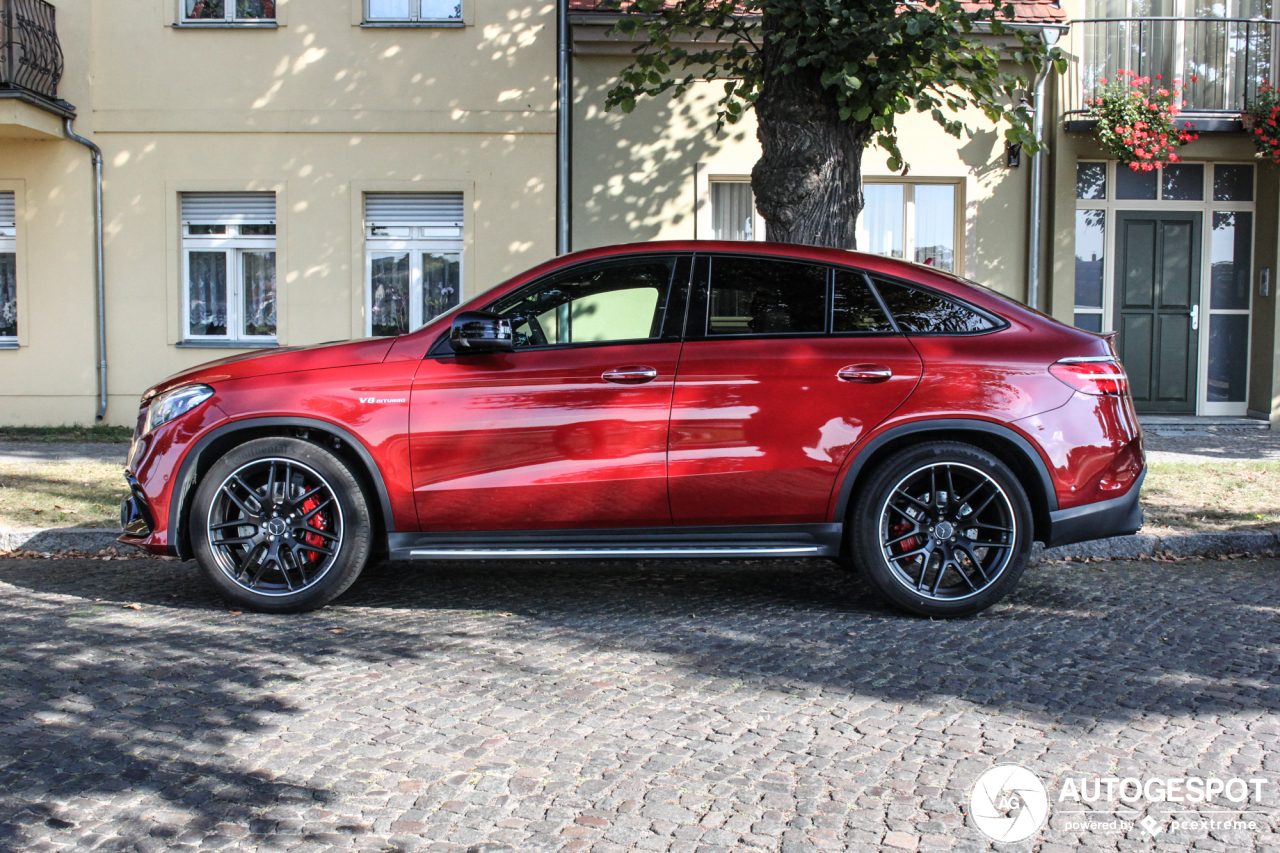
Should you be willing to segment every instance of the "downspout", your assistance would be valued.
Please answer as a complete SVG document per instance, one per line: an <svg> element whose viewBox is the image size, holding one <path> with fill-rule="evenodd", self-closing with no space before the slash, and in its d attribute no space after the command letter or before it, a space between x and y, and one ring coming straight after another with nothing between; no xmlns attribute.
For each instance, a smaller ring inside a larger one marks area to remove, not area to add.
<svg viewBox="0 0 1280 853"><path fill-rule="evenodd" d="M556 249L558 256L570 252L570 142L572 82L570 75L570 51L569 0L559 0L558 6L557 111L557 150Z"/></svg>
<svg viewBox="0 0 1280 853"><path fill-rule="evenodd" d="M97 366L99 399L96 417L97 423L104 420L108 405L104 268L103 179L103 159L101 150L95 143L75 133L72 129L72 117L64 117L64 129L67 137L89 149L94 172L94 223L98 358Z"/></svg>
<svg viewBox="0 0 1280 853"><path fill-rule="evenodd" d="M1030 203L1031 217L1027 275L1026 304L1033 309L1039 310L1040 287L1040 273L1043 193L1042 162L1042 152L1038 150L1031 158L1031 171ZM1034 119L1033 130L1038 146L1043 146L1044 130L1044 98L1049 69L1047 65L1039 74L1034 93Z"/></svg>

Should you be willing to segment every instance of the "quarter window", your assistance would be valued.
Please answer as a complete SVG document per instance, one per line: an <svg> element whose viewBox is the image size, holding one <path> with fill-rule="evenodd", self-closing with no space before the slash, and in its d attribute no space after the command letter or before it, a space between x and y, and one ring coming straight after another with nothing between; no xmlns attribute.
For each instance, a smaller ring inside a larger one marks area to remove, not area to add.
<svg viewBox="0 0 1280 853"><path fill-rule="evenodd" d="M971 308L931 292L910 287L882 279L875 279L875 286L901 330L910 333L966 333L987 331L996 328L996 322Z"/></svg>
<svg viewBox="0 0 1280 853"><path fill-rule="evenodd" d="M367 0L366 11L366 20L371 23L388 22L411 23L441 23L462 22L462 5L460 0Z"/></svg>
<svg viewBox="0 0 1280 853"><path fill-rule="evenodd" d="M274 343L277 335L276 208L274 193L182 193L181 204L184 282L184 338L191 342L243 342L249 344Z"/></svg>
<svg viewBox="0 0 1280 853"><path fill-rule="evenodd" d="M708 336L739 335L824 334L827 309L827 268L806 263L728 256L713 258L711 263L709 313L707 332Z"/></svg>
<svg viewBox="0 0 1280 853"><path fill-rule="evenodd" d="M491 310L511 320L517 348L563 344L601 343L657 339L660 335L675 262L673 257L655 257L592 265L573 269L537 282L495 303Z"/></svg>
<svg viewBox="0 0 1280 853"><path fill-rule="evenodd" d="M459 304L462 291L463 219L463 193L369 193L365 197L366 273L368 303L366 333L372 336L394 336L414 331Z"/></svg>
<svg viewBox="0 0 1280 853"><path fill-rule="evenodd" d="M274 22L276 15L276 0L181 0L184 22L197 23L259 23Z"/></svg>
<svg viewBox="0 0 1280 853"><path fill-rule="evenodd" d="M0 345L17 345L17 318L16 245L16 217L15 196L14 192L0 192Z"/></svg>

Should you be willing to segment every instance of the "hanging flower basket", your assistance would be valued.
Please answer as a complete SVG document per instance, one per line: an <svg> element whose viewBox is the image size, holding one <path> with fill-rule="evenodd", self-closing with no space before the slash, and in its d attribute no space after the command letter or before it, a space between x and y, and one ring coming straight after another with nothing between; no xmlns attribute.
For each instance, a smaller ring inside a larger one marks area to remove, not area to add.
<svg viewBox="0 0 1280 853"><path fill-rule="evenodd" d="M1265 81L1259 88L1257 93L1240 115L1243 126L1252 136L1259 159L1268 159L1274 163L1280 163L1280 103L1276 89Z"/></svg>
<svg viewBox="0 0 1280 853"><path fill-rule="evenodd" d="M1150 171L1165 163L1176 163L1179 158L1176 151L1180 146L1199 137L1190 130L1191 123L1176 121L1181 107L1181 80L1174 80L1171 89L1160 85L1161 75L1155 77L1156 88L1152 88L1151 78L1137 76L1134 72L1121 70L1113 82L1101 81L1102 85L1089 107L1088 118L1096 123L1096 131L1102 148L1134 171Z"/></svg>

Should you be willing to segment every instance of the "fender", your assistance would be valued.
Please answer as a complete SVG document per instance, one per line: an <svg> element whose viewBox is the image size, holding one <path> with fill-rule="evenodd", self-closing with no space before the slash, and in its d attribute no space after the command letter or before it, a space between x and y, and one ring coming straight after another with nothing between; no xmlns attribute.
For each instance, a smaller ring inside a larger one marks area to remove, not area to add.
<svg viewBox="0 0 1280 853"><path fill-rule="evenodd" d="M218 439L239 431L264 427L288 427L312 429L337 437L353 448L370 473L377 493L387 534L395 531L395 524L387 489L380 470L366 447L347 430L327 421L302 417L250 417L221 424L199 439L184 457L177 474L168 512L169 521L168 530L172 552L179 555L180 534L178 525L181 508L193 484L196 462L211 443Z"/></svg>
<svg viewBox="0 0 1280 853"><path fill-rule="evenodd" d="M833 519L842 519L846 517L854 483L866 463L873 458L878 450L890 442L911 434L928 431L942 431L951 433L978 432L1004 439L1016 446L1038 474L1045 497L1047 512L1053 512L1058 509L1056 490L1044 459L1031 442L1012 428L1002 424L976 419L964 419L938 418L910 422L892 427L877 435L853 453L853 458L844 474L837 493Z"/></svg>

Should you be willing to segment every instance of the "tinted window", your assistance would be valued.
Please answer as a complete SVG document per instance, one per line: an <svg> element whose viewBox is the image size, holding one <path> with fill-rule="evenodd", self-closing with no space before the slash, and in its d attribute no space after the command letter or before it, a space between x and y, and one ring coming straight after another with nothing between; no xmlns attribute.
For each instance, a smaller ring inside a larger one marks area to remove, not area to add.
<svg viewBox="0 0 1280 853"><path fill-rule="evenodd" d="M959 333L984 331L997 327L994 322L970 308L931 292L908 287L897 283L877 279L874 284L902 331L930 333Z"/></svg>
<svg viewBox="0 0 1280 853"><path fill-rule="evenodd" d="M659 336L675 258L646 258L580 267L534 283L495 303L491 310L511 320L517 347L653 339Z"/></svg>
<svg viewBox="0 0 1280 853"><path fill-rule="evenodd" d="M827 268L808 264L752 258L717 257L712 259L708 335L761 335L805 333L822 334L825 330Z"/></svg>
<svg viewBox="0 0 1280 853"><path fill-rule="evenodd" d="M893 328L867 283L865 276L861 273L845 270L835 270L833 297L833 331L837 333L861 333L892 332Z"/></svg>

